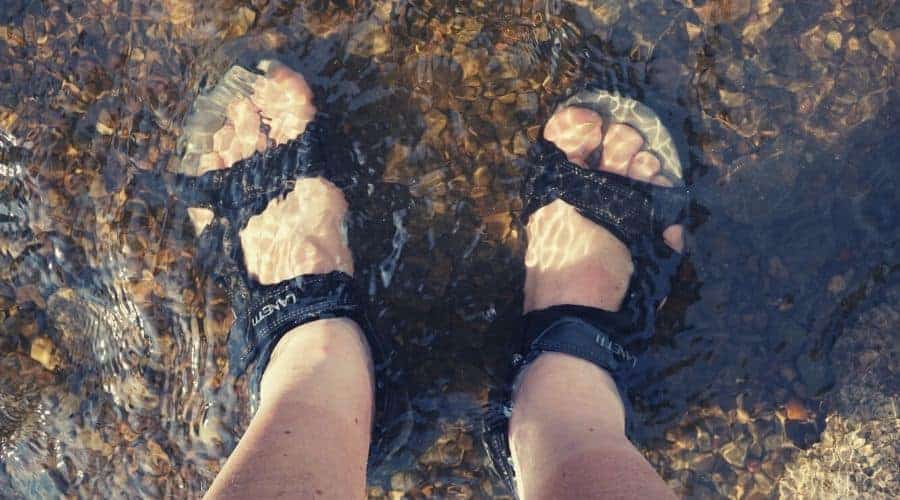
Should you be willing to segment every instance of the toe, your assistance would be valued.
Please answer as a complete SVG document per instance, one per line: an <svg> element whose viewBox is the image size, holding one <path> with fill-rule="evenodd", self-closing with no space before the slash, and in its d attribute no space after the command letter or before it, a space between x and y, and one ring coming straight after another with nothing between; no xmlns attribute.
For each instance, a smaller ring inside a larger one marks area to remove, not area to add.
<svg viewBox="0 0 900 500"><path fill-rule="evenodd" d="M286 66L274 61L265 61L259 64L259 68L266 72L266 78L258 80L254 87L253 102L260 110L262 115L270 126L269 137L277 144L288 142L303 133L308 122L312 120L316 112L313 102L313 92L303 77Z"/></svg>
<svg viewBox="0 0 900 500"><path fill-rule="evenodd" d="M235 128L231 123L227 123L213 135L213 149L216 151L222 151L228 149L234 140L235 138Z"/></svg>
<svg viewBox="0 0 900 500"><path fill-rule="evenodd" d="M607 171L621 175L627 175L629 165L632 159L640 150L643 144L643 140L640 134L633 128L627 125L617 123L610 126L603 140L603 152L601 164L601 169Z"/></svg>
<svg viewBox="0 0 900 500"><path fill-rule="evenodd" d="M672 181L661 172L659 172L650 179L650 183L665 187L673 187L674 185Z"/></svg>
<svg viewBox="0 0 900 500"><path fill-rule="evenodd" d="M228 117L234 127L236 136L246 142L249 137L255 142L257 133L259 133L260 121L258 110L250 100L245 98L234 102L229 106Z"/></svg>
<svg viewBox="0 0 900 500"><path fill-rule="evenodd" d="M285 65L274 61L264 61L258 66L262 69L265 68L267 78L264 81L268 83L270 88L274 91L278 92L281 97L290 101L295 105L301 105L311 102L313 93L306 81L299 73L295 72Z"/></svg>
<svg viewBox="0 0 900 500"><path fill-rule="evenodd" d="M552 142L566 154L569 160L583 167L587 167L587 159L601 144L603 139L602 126L602 118L594 111L577 107L567 107L556 112L545 125L544 138Z"/></svg>
<svg viewBox="0 0 900 500"><path fill-rule="evenodd" d="M199 236L212 220L214 216L214 212L210 209L198 207L188 207L187 212L190 220L195 230L195 234Z"/></svg>
<svg viewBox="0 0 900 500"><path fill-rule="evenodd" d="M196 175L201 175L206 172L226 168L226 163L220 154L214 152L210 153L207 153L201 156L199 162Z"/></svg>
<svg viewBox="0 0 900 500"><path fill-rule="evenodd" d="M677 252L682 253L684 249L684 228L681 224L670 226L663 231L663 238L667 245Z"/></svg>
<svg viewBox="0 0 900 500"><path fill-rule="evenodd" d="M628 172L628 176L634 179L646 182L650 182L653 177L660 171L660 161L655 155L647 151L639 151L632 159L629 165Z"/></svg>

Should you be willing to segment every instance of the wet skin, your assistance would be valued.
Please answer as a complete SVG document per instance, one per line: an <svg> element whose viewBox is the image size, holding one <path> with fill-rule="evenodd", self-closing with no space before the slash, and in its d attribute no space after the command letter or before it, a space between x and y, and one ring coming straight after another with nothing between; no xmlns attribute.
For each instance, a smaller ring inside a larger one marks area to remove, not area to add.
<svg viewBox="0 0 900 500"><path fill-rule="evenodd" d="M344 498L363 494L365 483L365 463L372 410L372 371L368 351L358 326L347 320L322 320L293 329L278 342L263 379L261 408L208 494L212 497L239 497L246 493L298 494L297 488L317 496ZM578 358L552 353L542 355L524 372L517 385L509 437L520 479L520 494L525 498L549 495L602 493L596 481L605 477L611 494L627 492L631 480L643 483L649 496L664 497L671 493L635 448L624 437L624 412L614 383L606 372ZM534 212L527 226L525 312L558 304L575 304L618 310L634 268L627 248L608 231L585 218L560 199ZM299 179L294 190L282 199L275 199L239 233L247 268L253 278L267 285L300 275L340 270L352 275L354 267L343 224L348 205L339 189L322 178ZM277 63L264 61L260 67L267 75L255 82L253 95L228 104L226 124L213 135L214 151L201 158L199 173L223 168L275 144L282 144L298 136L316 113L311 91L302 76ZM569 107L555 113L545 127L544 137L558 145L574 163L661 185L669 185L654 154L643 150L642 135L625 124L609 124L605 134L601 117L588 109ZM672 226L664 232L665 241L678 252L683 248L682 226ZM198 233L212 219L212 212L194 207L188 211ZM283 429L313 433L289 441L278 436ZM584 466L584 462L615 464L600 470ZM309 479L302 486L286 479L299 474ZM335 402L334 393L347 395Z"/></svg>
<svg viewBox="0 0 900 500"><path fill-rule="evenodd" d="M260 389L260 406L242 437L205 495L209 498L359 498L365 495L366 469L373 411L374 378L370 353L360 328L352 321L344 318L315 321L290 330L279 340L265 369ZM262 213L251 218L239 235L245 259L244 263L251 277L263 284L271 284L303 274L317 274L337 270L353 275L353 259L346 242L344 218L348 207L341 191L323 178L298 179L294 190L281 199L272 199ZM255 81L252 94L227 104L225 124L213 135L213 151L203 156L196 173L225 168L270 146L285 143L299 136L316 113L312 92L302 76L277 63L264 61L259 68L266 76ZM192 207L188 212L198 233L213 219L212 211Z"/></svg>

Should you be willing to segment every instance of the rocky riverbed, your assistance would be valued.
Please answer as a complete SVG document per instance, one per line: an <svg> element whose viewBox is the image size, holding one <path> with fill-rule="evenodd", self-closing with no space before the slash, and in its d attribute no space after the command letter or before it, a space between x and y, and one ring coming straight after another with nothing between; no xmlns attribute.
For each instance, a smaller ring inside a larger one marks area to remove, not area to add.
<svg viewBox="0 0 900 500"><path fill-rule="evenodd" d="M898 496L897 460L898 200L898 11L893 1L661 0L487 1L225 1L217 2L104 0L31 2L8 0L0 16L0 495L6 498L119 496L198 497L206 489L249 421L244 382L228 376L225 343L230 317L228 297L201 273L186 207L168 194L165 174L178 161L183 119L196 96L213 85L231 65L274 56L305 74L328 112L340 118L372 175L382 180L365 206L386 226L357 242L358 272L371 285L370 310L377 326L399 341L417 421L410 441L394 461L372 472L370 498L499 498L510 495L487 472L476 428L487 394L507 360L503 350L520 310L522 234L517 224L521 157L560 98L585 81L628 92L655 107L686 146L696 207L690 250L643 357L649 361L634 378L635 441L678 494L689 498L894 498Z"/></svg>

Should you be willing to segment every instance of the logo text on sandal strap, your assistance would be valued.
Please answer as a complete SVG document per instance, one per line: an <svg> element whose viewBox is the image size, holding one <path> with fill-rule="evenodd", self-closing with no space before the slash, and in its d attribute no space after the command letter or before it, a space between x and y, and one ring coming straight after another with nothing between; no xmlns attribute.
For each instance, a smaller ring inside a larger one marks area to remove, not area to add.
<svg viewBox="0 0 900 500"><path fill-rule="evenodd" d="M251 318L252 325L255 326L267 317L274 313L291 304L296 304L297 302L296 296L291 291L279 297L276 297L274 302L263 305L255 316Z"/></svg>
<svg viewBox="0 0 900 500"><path fill-rule="evenodd" d="M627 362L631 363L632 367L636 365L638 359L617 343L612 341L609 337L603 334L597 334L594 339L597 344L621 359Z"/></svg>

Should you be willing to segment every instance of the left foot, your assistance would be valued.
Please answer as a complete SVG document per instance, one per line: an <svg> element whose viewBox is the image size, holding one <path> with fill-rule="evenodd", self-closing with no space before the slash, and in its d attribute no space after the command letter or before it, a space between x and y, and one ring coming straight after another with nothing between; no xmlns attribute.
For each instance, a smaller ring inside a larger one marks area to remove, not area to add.
<svg viewBox="0 0 900 500"><path fill-rule="evenodd" d="M324 178L304 178L296 180L295 189L284 197L271 200L263 212L251 218L239 235L244 257L244 263L251 277L263 285L272 284L304 274L322 274L337 270L353 275L353 259L346 240L344 219L348 206L341 190ZM262 61L257 68L265 74L261 76L252 75L239 68L231 70L253 79L251 92L246 96L239 94L224 105L225 113L222 125L212 134L211 149L203 154L191 165L182 165L186 173L200 175L209 171L228 168L235 163L269 147L286 143L300 136L316 113L312 91L302 76L280 63L273 61ZM198 234L210 223L214 216L213 212L204 208L189 208L188 213ZM194 113L213 113L200 107Z"/></svg>

